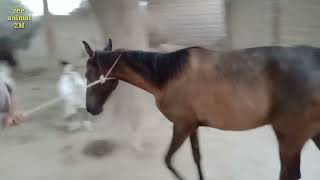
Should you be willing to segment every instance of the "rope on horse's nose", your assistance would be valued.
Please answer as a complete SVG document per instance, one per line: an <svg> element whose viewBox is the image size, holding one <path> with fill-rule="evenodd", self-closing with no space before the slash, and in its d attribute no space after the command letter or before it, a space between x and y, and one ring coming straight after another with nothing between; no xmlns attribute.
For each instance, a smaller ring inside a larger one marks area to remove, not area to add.
<svg viewBox="0 0 320 180"><path fill-rule="evenodd" d="M123 55L121 54L120 54L109 70L106 75L104 75L102 74L99 78L99 80L97 80L87 85L87 88L94 86L98 84L103 84L107 81L105 80L116 79L114 78L108 78L109 74L111 73L115 66L118 62L120 58Z"/></svg>
<svg viewBox="0 0 320 180"><path fill-rule="evenodd" d="M99 79L100 83L103 84L104 84L107 79L105 76L101 75Z"/></svg>

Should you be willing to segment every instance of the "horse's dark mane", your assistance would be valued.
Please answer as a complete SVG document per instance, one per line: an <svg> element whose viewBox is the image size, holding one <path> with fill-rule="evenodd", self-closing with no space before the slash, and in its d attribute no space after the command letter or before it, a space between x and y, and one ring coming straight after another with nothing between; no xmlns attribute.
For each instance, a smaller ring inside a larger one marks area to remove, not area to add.
<svg viewBox="0 0 320 180"><path fill-rule="evenodd" d="M122 55L120 61L125 63L129 67L140 75L147 80L160 87L162 87L172 78L179 73L188 62L189 50L191 48L197 48L195 47L190 47L173 52L169 53L150 52L142 51L120 50L113 51L117 56L111 57L112 62L108 62L108 54L111 54L106 52L105 55L104 62L100 63L103 66L110 66L116 59L121 52Z"/></svg>
<svg viewBox="0 0 320 180"><path fill-rule="evenodd" d="M125 57L124 60L127 65L146 79L161 87L166 84L166 82L182 71L184 66L188 63L189 52L187 47L186 49L182 49L174 52L168 53L149 52L139 51L126 51L124 54Z"/></svg>

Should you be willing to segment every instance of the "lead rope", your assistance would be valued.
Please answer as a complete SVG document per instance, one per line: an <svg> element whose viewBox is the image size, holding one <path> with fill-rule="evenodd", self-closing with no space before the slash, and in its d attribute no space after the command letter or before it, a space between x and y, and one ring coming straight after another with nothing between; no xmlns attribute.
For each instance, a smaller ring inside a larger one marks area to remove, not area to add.
<svg viewBox="0 0 320 180"><path fill-rule="evenodd" d="M35 107L24 112L23 115L24 116L26 117L31 115L32 114L48 107L57 103L62 100L62 97L57 97ZM106 80L116 79L114 78L108 78L108 77L118 62L122 54L120 54L109 70L106 75L104 75L102 74L99 79L87 85L86 88L89 88L98 84L103 84L107 81Z"/></svg>

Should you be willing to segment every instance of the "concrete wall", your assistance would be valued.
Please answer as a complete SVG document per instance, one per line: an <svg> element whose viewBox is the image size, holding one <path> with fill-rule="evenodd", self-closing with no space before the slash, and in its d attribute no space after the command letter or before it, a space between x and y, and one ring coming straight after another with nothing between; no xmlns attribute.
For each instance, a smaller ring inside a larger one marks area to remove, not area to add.
<svg viewBox="0 0 320 180"><path fill-rule="evenodd" d="M51 27L52 27L55 40L57 55L56 53L57 58L64 58L76 64L80 65L84 65L86 59L82 57L84 50L81 40L87 40L93 47L98 48L102 48L105 42L105 41L101 36L101 32L94 17L90 16L54 16L51 20ZM35 66L39 66L49 68L55 67L57 65L58 59L53 62L49 62L46 52L45 29L42 25L38 31L33 39L32 39L30 48L26 50L20 51L18 52L18 56L22 66L27 68Z"/></svg>
<svg viewBox="0 0 320 180"><path fill-rule="evenodd" d="M305 1L297 0L228 0L227 13L228 24L230 29L229 33L232 47L235 48L242 48L258 46L275 45L274 42L278 45L294 45L303 44L316 46L320 46L320 22L318 18L320 15L320 1L316 0L303 0ZM274 18L275 12L275 8L278 8L278 19ZM274 7L277 3L280 7Z"/></svg>
<svg viewBox="0 0 320 180"><path fill-rule="evenodd" d="M94 11L99 24L106 38L111 38L115 41L114 46L116 48L141 49L144 49L148 47L148 42L144 26L144 19L140 10L138 6L138 0L95 0L91 1L91 5Z"/></svg>
<svg viewBox="0 0 320 180"><path fill-rule="evenodd" d="M229 34L231 37L231 46L236 49L241 48L260 46L271 45L273 37L272 32L272 18L270 14L271 11L270 6L270 2L263 0L230 0L228 5L227 14L229 22L228 23L230 29Z"/></svg>
<svg viewBox="0 0 320 180"><path fill-rule="evenodd" d="M158 36L164 43L183 45L187 46L202 45L209 46L214 44L226 35L225 31L224 0L154 0L149 2L148 12L149 16L149 26L150 30L153 34L150 36Z"/></svg>
<svg viewBox="0 0 320 180"><path fill-rule="evenodd" d="M320 47L320 23L319 19L320 15L320 0L280 0L281 4L281 26L280 30L281 44L284 45L288 45L305 44Z"/></svg>

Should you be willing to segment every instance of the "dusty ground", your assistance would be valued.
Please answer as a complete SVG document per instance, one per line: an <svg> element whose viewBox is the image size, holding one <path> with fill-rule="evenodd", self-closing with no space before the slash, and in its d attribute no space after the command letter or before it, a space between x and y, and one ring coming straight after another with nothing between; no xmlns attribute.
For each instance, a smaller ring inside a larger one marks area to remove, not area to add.
<svg viewBox="0 0 320 180"><path fill-rule="evenodd" d="M168 121L159 120L156 126L143 132L146 148L144 152L135 152L130 145L133 140L134 134L130 129L130 124L134 123L137 116L132 116L138 112L127 111L128 97L123 99L123 104L116 106L122 109L122 115L118 115L121 119L115 120L108 106L105 114L98 117L95 123L96 130L92 132L67 133L58 127L64 123L61 117L61 103L47 110L32 116L29 122L12 129L1 131L0 138L0 180L111 180L155 180L174 179L164 166L162 158L169 142L171 125ZM259 129L245 132L224 132L212 129L202 128L200 132L204 172L207 180L276 180L279 172L279 164L277 150L277 145L273 134L269 127L264 127ZM55 96L55 83L57 79L55 75L41 75L40 77L28 78L17 80L20 108L28 109ZM312 142L308 142L303 152L302 163L303 180L318 180L320 176L320 153ZM191 156L189 142L186 142L182 149L177 153L174 163L187 180L197 179L195 168ZM84 153L86 145L94 140L106 140L114 145L113 150L106 155L96 159ZM143 118L151 118L158 115L142 111ZM152 100L147 105L152 104ZM140 103L143 108L144 103Z"/></svg>

